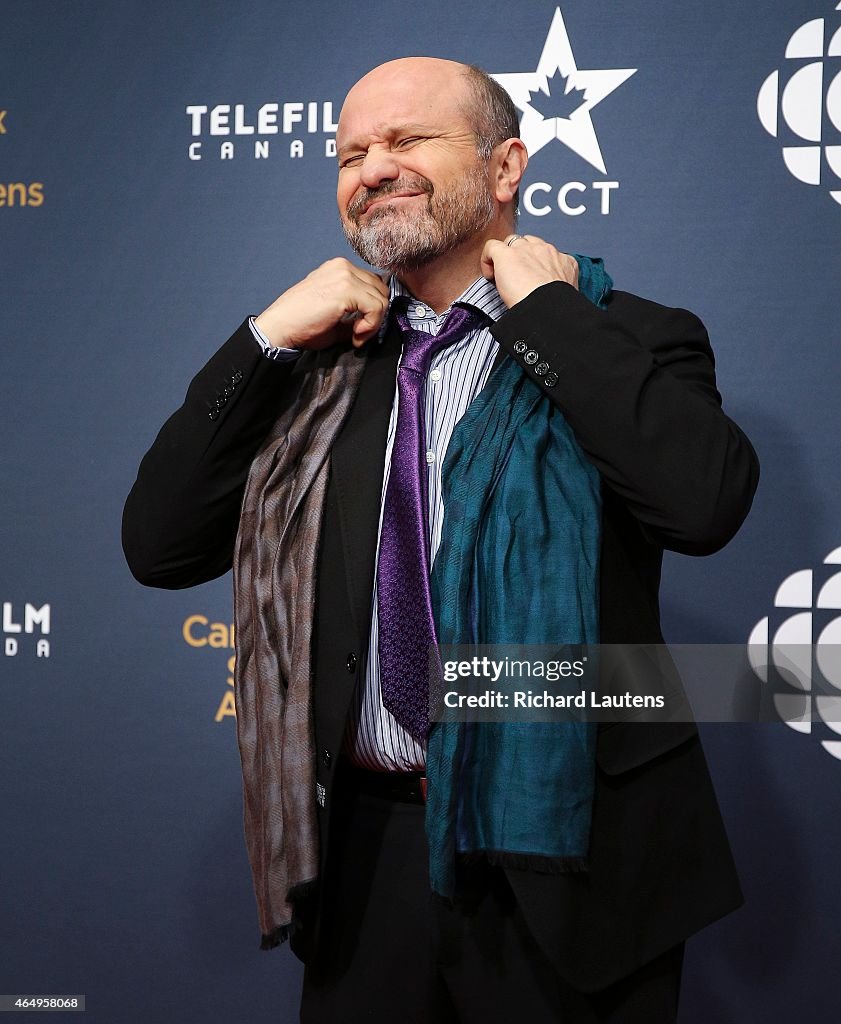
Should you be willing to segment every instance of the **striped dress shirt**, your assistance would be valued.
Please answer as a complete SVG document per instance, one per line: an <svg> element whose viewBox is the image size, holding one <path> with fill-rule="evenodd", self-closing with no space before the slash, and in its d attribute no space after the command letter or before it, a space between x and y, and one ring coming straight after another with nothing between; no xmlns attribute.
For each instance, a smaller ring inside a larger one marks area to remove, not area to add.
<svg viewBox="0 0 841 1024"><path fill-rule="evenodd" d="M434 355L425 384L425 437L429 510L429 551L432 562L440 545L444 514L441 492L441 468L453 430L489 377L499 346L486 326L481 326L453 345L448 346ZM422 770L425 766L426 745L414 739L382 705L378 653L378 613L375 569L371 628L363 684L357 688L344 742L346 754L356 764L373 770L394 771ZM389 282L389 305L400 295L408 298L407 316L412 329L435 335L441 329L449 309L437 316L430 307L412 297L395 276ZM474 306L495 322L507 309L492 282L479 278L454 301ZM395 374L395 393L388 427L378 533L382 523L382 509L389 476L398 405L398 388ZM251 328L268 357L278 359L296 358L297 352L272 348L251 318ZM381 341L389 318L387 314L380 335Z"/></svg>

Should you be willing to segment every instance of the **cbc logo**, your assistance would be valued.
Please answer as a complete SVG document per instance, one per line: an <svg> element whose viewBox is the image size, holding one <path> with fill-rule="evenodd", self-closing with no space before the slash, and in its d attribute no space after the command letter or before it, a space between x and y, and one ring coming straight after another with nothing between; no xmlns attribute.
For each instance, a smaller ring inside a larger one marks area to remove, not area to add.
<svg viewBox="0 0 841 1024"><path fill-rule="evenodd" d="M841 737L841 613L841 546L826 556L821 570L804 569L791 574L779 585L774 600L774 608L782 610L760 620L751 632L748 642L748 659L754 671L764 683L768 683L771 670L775 670L791 692L775 693L773 700L776 712L787 725L799 732L809 734L813 733L813 719ZM822 740L821 745L832 756L841 760L841 740Z"/></svg>
<svg viewBox="0 0 841 1024"><path fill-rule="evenodd" d="M829 186L829 195L841 205L841 70L829 80L832 64L822 58L841 58L841 23L831 25L829 19L817 18L802 25L791 36L785 52L786 62L791 61L784 71L774 70L763 82L757 98L757 112L763 127L775 138L779 137L781 113L784 126L802 142L782 147L783 159L787 168L794 177L807 184ZM824 109L835 132L831 133L836 142L832 145L824 132ZM840 2L835 10L841 10Z"/></svg>

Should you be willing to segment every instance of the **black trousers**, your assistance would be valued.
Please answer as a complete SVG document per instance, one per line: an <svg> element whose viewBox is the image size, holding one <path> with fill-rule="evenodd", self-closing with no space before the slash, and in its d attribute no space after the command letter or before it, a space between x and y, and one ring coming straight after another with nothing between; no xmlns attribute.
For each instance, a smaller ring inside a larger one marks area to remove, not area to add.
<svg viewBox="0 0 841 1024"><path fill-rule="evenodd" d="M460 869L459 886L470 898L468 908L451 908L430 893L423 807L359 793L347 782L335 792L337 820L332 823L331 860L323 912L325 948L320 967L305 968L300 1017L302 1024L505 1024L517 1019L533 1024L672 1024L676 1019L683 951L682 944L602 992L585 996L562 981L531 935L502 870L482 863Z"/></svg>

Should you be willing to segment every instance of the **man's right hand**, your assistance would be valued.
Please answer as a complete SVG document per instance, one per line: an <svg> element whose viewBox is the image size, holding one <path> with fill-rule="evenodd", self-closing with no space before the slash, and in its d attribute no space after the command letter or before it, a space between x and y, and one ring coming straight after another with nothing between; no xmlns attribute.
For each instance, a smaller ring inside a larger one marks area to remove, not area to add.
<svg viewBox="0 0 841 1024"><path fill-rule="evenodd" d="M301 281L287 290L256 318L255 324L272 346L280 348L309 349L322 349L351 338L354 347L360 347L377 334L388 306L388 288L381 278L371 271L357 267L344 258L335 258L322 264Z"/></svg>

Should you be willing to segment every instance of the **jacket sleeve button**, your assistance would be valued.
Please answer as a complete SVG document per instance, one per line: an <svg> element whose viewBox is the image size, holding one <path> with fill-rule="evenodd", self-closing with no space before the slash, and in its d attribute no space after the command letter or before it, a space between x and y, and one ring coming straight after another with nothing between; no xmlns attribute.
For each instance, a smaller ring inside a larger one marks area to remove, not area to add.
<svg viewBox="0 0 841 1024"><path fill-rule="evenodd" d="M350 652L347 657L347 671L351 673L355 672L357 666L358 660L356 655L354 652Z"/></svg>

